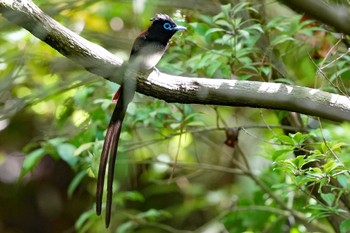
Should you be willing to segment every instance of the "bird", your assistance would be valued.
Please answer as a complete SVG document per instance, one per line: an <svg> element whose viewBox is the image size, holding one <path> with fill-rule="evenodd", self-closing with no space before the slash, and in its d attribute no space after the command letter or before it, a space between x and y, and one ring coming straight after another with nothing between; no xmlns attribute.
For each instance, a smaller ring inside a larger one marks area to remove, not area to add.
<svg viewBox="0 0 350 233"><path fill-rule="evenodd" d="M123 120L125 116L128 104L132 101L135 91L135 83L133 78L128 77L128 70L140 71L141 72L156 69L155 67L169 46L169 39L178 31L187 30L186 27L177 25L172 18L165 14L156 14L156 16L150 19L151 23L148 29L138 35L134 41L127 66L126 71L124 71L124 77L123 82L113 97L113 101L116 105L112 114L107 130L102 150L101 155L97 180L96 197L96 211L97 215L101 215L105 175L107 168L107 187L106 208L105 223L107 229L109 227L111 218L112 196L114 173L114 168L116 160L119 140ZM107 160L108 162L108 169L107 166Z"/></svg>

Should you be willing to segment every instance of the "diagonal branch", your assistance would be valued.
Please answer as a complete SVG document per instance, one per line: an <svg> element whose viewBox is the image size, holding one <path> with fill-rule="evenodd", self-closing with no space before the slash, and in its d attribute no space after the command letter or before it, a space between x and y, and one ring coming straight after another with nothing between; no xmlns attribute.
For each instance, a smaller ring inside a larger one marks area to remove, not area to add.
<svg viewBox="0 0 350 233"><path fill-rule="evenodd" d="M290 86L282 84L218 79L196 78L169 75L162 73L153 72L147 77L141 74L138 75L137 88L138 92L171 102L233 106L242 106L286 110L320 117L336 121L345 121L350 120L350 101L349 97L344 96L321 91L320 90L296 86ZM91 72L117 83L121 82L121 76L117 74L123 62L122 60L101 47L88 41L64 27L39 9L34 3L29 0L0 0L0 11L5 18L14 23L26 29L36 37L48 44L62 54Z"/></svg>

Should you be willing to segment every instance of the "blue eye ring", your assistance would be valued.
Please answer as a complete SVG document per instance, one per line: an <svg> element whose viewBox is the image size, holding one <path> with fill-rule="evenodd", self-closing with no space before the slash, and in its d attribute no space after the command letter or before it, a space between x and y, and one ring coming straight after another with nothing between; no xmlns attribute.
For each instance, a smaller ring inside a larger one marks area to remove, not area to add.
<svg viewBox="0 0 350 233"><path fill-rule="evenodd" d="M164 23L163 26L164 29L168 30L172 30L173 28L170 23Z"/></svg>

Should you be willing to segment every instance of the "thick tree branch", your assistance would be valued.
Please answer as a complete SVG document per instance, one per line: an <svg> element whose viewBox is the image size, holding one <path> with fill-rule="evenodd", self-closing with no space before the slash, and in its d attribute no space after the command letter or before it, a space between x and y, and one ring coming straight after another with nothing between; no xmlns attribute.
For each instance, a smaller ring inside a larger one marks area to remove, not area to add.
<svg viewBox="0 0 350 233"><path fill-rule="evenodd" d="M341 121L350 120L350 101L349 97L329 93L309 88L272 83L265 83L249 81L243 81L216 79L194 78L168 75L163 73L152 72L146 79L142 74L138 74L137 87L138 92L171 102L235 106L243 106L287 110L320 117L336 121ZM41 40L45 42L62 54L85 68L91 72L118 83L122 81L121 76L117 74L123 61L99 46L88 41L67 29L48 16L29 0L0 0L0 11L5 18L14 23L26 29Z"/></svg>

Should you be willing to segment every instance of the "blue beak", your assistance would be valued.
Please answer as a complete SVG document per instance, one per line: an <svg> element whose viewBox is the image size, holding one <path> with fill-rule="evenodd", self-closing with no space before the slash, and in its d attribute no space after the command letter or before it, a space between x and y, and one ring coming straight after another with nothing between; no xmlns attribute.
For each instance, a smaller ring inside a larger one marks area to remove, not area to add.
<svg viewBox="0 0 350 233"><path fill-rule="evenodd" d="M187 28L182 26L178 26L174 27L174 30L179 31L183 30L187 30Z"/></svg>

